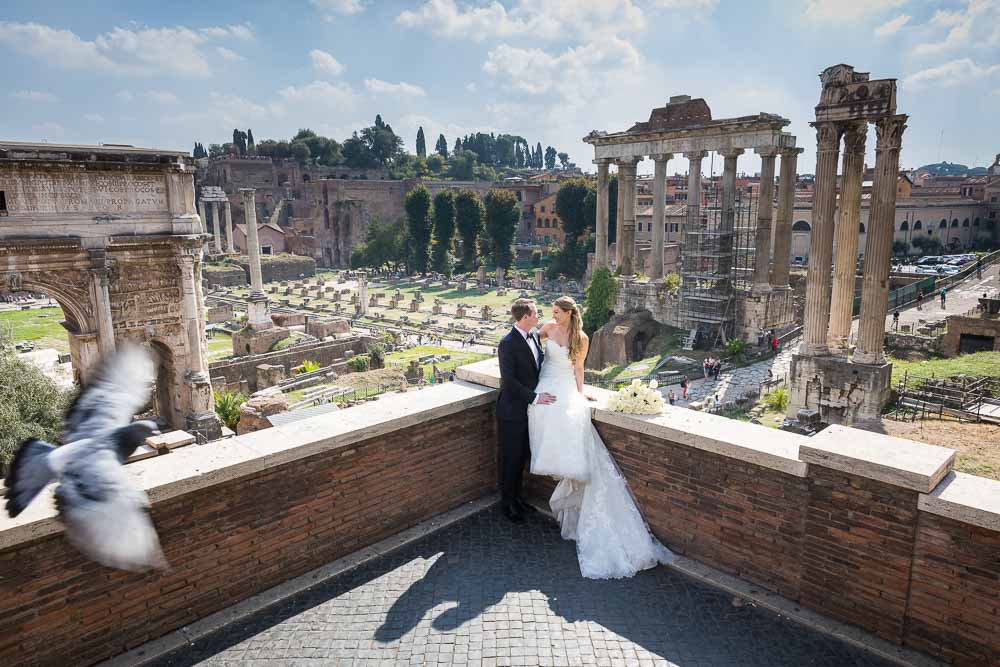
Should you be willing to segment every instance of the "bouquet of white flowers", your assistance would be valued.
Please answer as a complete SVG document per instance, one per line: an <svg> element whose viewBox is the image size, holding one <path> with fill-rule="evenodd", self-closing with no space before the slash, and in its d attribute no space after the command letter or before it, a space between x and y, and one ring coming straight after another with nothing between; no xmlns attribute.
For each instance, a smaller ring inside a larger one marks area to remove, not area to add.
<svg viewBox="0 0 1000 667"><path fill-rule="evenodd" d="M624 387L610 397L607 408L612 411L634 414L659 414L663 412L664 402L662 395L657 391L658 382L652 379L646 386L638 379L634 379L629 386Z"/></svg>

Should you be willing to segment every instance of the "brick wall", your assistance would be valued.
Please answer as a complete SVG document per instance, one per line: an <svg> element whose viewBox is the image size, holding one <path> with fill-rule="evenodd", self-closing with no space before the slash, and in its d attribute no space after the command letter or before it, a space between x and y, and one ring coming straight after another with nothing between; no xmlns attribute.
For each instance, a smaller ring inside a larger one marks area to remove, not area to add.
<svg viewBox="0 0 1000 667"><path fill-rule="evenodd" d="M916 534L904 643L927 653L939 656L957 665L1000 665L1000 533L921 511Z"/></svg>
<svg viewBox="0 0 1000 667"><path fill-rule="evenodd" d="M491 405L474 408L243 477L154 503L151 512L172 569L165 573L134 574L110 570L84 560L59 532L0 552L0 665L35 665L90 664L118 654L324 564L495 490L496 451Z"/></svg>

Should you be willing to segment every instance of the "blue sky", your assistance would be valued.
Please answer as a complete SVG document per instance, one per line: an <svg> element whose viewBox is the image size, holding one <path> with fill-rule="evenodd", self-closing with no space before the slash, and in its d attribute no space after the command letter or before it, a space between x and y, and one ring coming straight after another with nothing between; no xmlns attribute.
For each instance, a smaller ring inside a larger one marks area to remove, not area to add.
<svg viewBox="0 0 1000 667"><path fill-rule="evenodd" d="M0 139L120 143L190 150L193 142L223 143L235 127L252 128L256 139L288 137L304 126L340 140L381 114L414 150L415 129L422 124L430 146L442 131L452 146L457 135L479 130L511 132L567 152L575 162L591 170L592 153L580 138L592 129L622 130L677 93L706 98L716 118L768 111L786 116L805 151L799 171L813 172L815 136L808 124L819 94L818 72L841 61L879 77L899 78L898 111L911 115L900 162L909 167L939 160L986 166L1000 149L1000 0L506 0L499 2L452 0L316 0L297 2L71 2L6 0L0 10ZM741 157L740 168L753 172L758 161ZM874 161L874 130L869 138L869 163ZM681 159L669 167L684 172Z"/></svg>

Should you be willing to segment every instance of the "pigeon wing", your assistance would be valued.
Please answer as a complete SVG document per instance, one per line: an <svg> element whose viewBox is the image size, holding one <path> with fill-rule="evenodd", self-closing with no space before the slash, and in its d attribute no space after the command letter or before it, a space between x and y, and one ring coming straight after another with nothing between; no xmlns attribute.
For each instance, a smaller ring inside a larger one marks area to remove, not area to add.
<svg viewBox="0 0 1000 667"><path fill-rule="evenodd" d="M155 375L153 362L147 351L140 347L124 343L119 345L116 353L104 359L91 380L80 392L67 414L64 441L68 443L85 438L93 438L131 423L133 416L148 403Z"/></svg>
<svg viewBox="0 0 1000 667"><path fill-rule="evenodd" d="M148 499L145 493L137 488L111 449L99 449L89 456L77 458L66 466L56 493L56 505L66 529L67 538L86 556L106 566L131 571L142 571L151 568L165 568L167 564L161 550L157 534L148 512Z"/></svg>

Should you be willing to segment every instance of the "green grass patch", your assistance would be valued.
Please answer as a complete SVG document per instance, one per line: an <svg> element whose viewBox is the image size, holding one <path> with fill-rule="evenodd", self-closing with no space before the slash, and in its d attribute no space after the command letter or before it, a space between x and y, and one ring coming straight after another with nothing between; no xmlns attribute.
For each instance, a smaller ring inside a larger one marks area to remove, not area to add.
<svg viewBox="0 0 1000 667"><path fill-rule="evenodd" d="M920 361L909 361L890 358L893 364L893 373L892 380L894 387L905 378L909 386L922 379L933 378L945 378L960 375L973 375L1000 378L1000 352L980 352L951 358L936 358Z"/></svg>
<svg viewBox="0 0 1000 667"><path fill-rule="evenodd" d="M50 307L46 308L34 308L27 310L13 310L0 312L0 327L10 330L12 342L33 341L38 348L53 348L62 353L69 353L69 342L67 332L60 323L65 319L61 307Z"/></svg>
<svg viewBox="0 0 1000 667"><path fill-rule="evenodd" d="M219 332L216 332L213 336L207 339L208 353L208 361L216 361L232 356L232 340L230 335Z"/></svg>

